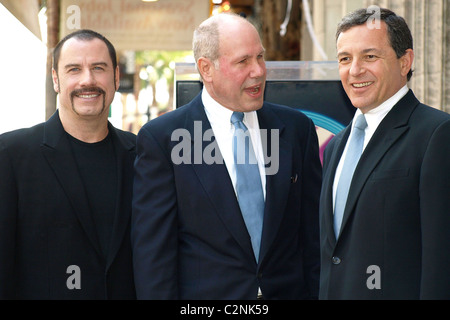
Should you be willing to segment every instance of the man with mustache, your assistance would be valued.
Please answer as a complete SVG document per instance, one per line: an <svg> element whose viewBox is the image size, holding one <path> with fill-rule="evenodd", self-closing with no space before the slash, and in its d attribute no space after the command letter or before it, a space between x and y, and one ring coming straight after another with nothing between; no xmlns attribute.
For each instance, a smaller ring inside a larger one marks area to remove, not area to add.
<svg viewBox="0 0 450 320"><path fill-rule="evenodd" d="M147 123L138 134L132 221L132 238L135 279L138 299L317 299L319 274L319 248L318 205L321 180L321 170L315 126L309 118L295 109L263 101L266 75L263 47L257 29L243 17L233 14L219 14L204 21L194 32L193 49L199 72L203 81L203 90L190 103ZM236 115L240 115L249 133L247 141L252 147L256 161L245 164L233 150L236 145L233 135L245 130ZM240 173L244 167L255 172L253 181ZM263 157L268 153L280 163L268 165ZM187 147L181 152L174 152L180 143ZM178 139L176 135L186 133L190 138ZM244 190L255 195L249 202Z"/></svg>
<svg viewBox="0 0 450 320"><path fill-rule="evenodd" d="M49 120L33 127L16 130L0 135L0 276L0 299L135 299L130 239L131 194L133 177L133 163L135 156L135 135L115 128L108 122L109 107L119 86L119 71L114 47L105 37L91 30L78 30L62 39L55 48L53 54L53 73L54 89L59 95L58 109Z"/></svg>

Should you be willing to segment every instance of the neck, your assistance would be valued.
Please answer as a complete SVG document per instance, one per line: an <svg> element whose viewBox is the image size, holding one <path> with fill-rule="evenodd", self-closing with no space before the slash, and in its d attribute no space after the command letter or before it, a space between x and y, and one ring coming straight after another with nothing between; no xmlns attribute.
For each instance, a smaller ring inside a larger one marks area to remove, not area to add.
<svg viewBox="0 0 450 320"><path fill-rule="evenodd" d="M108 125L107 116L106 118L102 115L97 117L89 118L84 118L75 114L76 115L70 115L65 112L60 108L59 114L62 125L65 131L72 136L77 139L84 142L89 143L93 143L101 141L107 137L108 133Z"/></svg>

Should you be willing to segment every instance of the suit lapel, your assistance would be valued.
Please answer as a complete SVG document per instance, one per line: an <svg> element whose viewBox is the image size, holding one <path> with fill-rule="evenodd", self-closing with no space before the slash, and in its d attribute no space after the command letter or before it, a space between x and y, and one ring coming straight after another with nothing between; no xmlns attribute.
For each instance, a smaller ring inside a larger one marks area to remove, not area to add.
<svg viewBox="0 0 450 320"><path fill-rule="evenodd" d="M411 114L419 102L410 90L407 95L400 100L392 109L381 122L363 153L357 166L354 173L354 177L350 188L346 206L344 213L342 226L343 231L346 223L353 212L358 198L368 178L386 153L409 128L408 123Z"/></svg>
<svg viewBox="0 0 450 320"><path fill-rule="evenodd" d="M331 240L333 247L336 242L336 238L334 234L334 230L333 226L334 222L333 215L334 215L333 204L333 185L337 167L341 157L350 133L351 129L351 122L350 125L344 129L342 133L337 135L332 143L335 147L331 151L331 155L329 155L330 161L327 166L323 181L324 185L322 191L323 195L321 195L325 200L320 202L326 207L323 211L326 214L325 218L327 234L334 235L328 238L330 242Z"/></svg>
<svg viewBox="0 0 450 320"><path fill-rule="evenodd" d="M273 243L281 223L289 192L292 167L292 148L283 138L284 124L268 106L264 105L257 113L262 136L267 133L267 138L263 137L263 147L265 155L271 155L271 152L279 152L279 167L276 174L266 175L266 196L263 227L260 254L260 261L262 261ZM192 165L198 177L223 223L244 250L254 259L251 243L228 172L225 164L217 164L209 165L203 164L201 165ZM198 122L196 129L194 123L200 121L202 135L211 128L199 94L193 101L191 110L188 114L185 126L190 133L190 137L198 136ZM279 133L279 139L275 139L274 144L278 144L278 151L271 143L273 133ZM215 148L220 154L217 144ZM204 142L202 150L206 147ZM212 142L206 141L206 145Z"/></svg>
<svg viewBox="0 0 450 320"><path fill-rule="evenodd" d="M278 170L272 174L266 175L266 195L264 217L260 254L260 262L262 262L275 239L285 211L291 181L292 167L292 149L289 143L283 138L284 124L268 106L264 105L257 113L261 132L261 136L263 143L263 149L265 156L278 152ZM270 165L275 165L274 164L266 164L266 168ZM267 138L263 136L267 134Z"/></svg>
<svg viewBox="0 0 450 320"><path fill-rule="evenodd" d="M124 240L130 221L132 193L133 185L133 165L136 152L135 145L123 139L117 134L115 129L109 123L109 130L111 130L117 164L118 190L118 196L116 201L115 212L110 248L108 251L107 262L107 269L113 261Z"/></svg>
<svg viewBox="0 0 450 320"><path fill-rule="evenodd" d="M91 243L101 257L101 251L97 235L84 187L77 169L77 165L74 158L65 132L60 121L58 110L45 124L43 144L41 146L42 153L47 160L61 186L69 200L79 220L82 227Z"/></svg>
<svg viewBox="0 0 450 320"><path fill-rule="evenodd" d="M211 203L214 207L218 215L231 235L235 238L244 251L248 253L250 258L254 260L254 255L249 235L242 216L229 173L224 163L217 144L214 137L212 141L203 141L203 137L206 131L212 130L201 100L201 93L189 104L191 109L188 113L186 118L185 127L190 133L193 153L196 153L195 148L202 142L201 150L204 151L206 147L210 148L213 142L214 149L220 154L216 157L223 163L206 164L203 159L200 164L195 164L194 160L195 155L191 154L192 167L204 189Z"/></svg>

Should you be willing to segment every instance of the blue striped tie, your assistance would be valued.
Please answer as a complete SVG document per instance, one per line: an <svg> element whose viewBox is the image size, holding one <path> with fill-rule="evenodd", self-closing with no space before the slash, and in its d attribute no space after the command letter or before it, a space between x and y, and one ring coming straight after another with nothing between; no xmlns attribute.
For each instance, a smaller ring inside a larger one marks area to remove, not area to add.
<svg viewBox="0 0 450 320"><path fill-rule="evenodd" d="M363 114L360 114L356 120L350 139L344 163L337 187L335 204L334 217L334 229L336 238L338 238L340 230L350 186L355 168L361 155L363 149L365 130L367 123Z"/></svg>
<svg viewBox="0 0 450 320"><path fill-rule="evenodd" d="M242 121L244 116L243 112L234 112L231 117L231 122L235 128L233 138L233 149L236 172L236 185L238 201L247 229L250 235L252 245L256 261L258 261L263 222L264 208L264 197L262 188L261 179L255 154L253 149L250 135L246 126Z"/></svg>

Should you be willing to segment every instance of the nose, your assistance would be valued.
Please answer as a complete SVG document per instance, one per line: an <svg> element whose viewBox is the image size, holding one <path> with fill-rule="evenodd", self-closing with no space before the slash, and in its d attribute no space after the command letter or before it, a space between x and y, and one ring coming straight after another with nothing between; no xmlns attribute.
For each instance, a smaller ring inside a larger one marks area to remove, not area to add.
<svg viewBox="0 0 450 320"><path fill-rule="evenodd" d="M83 86L91 86L96 84L95 76L94 75L92 71L88 69L84 69L80 77L80 85Z"/></svg>
<svg viewBox="0 0 450 320"><path fill-rule="evenodd" d="M363 73L364 71L363 63L358 59L354 59L352 62L350 67L349 74L353 76L357 76Z"/></svg>
<svg viewBox="0 0 450 320"><path fill-rule="evenodd" d="M266 68L265 61L263 60L256 60L253 64L252 66L251 75L252 78L259 78L265 75L266 73Z"/></svg>

